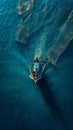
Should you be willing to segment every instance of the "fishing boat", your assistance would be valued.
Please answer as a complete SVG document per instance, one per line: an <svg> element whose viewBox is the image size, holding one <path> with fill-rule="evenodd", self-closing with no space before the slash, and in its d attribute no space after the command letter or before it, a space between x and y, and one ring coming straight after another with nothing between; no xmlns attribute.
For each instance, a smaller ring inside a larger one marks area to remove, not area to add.
<svg viewBox="0 0 73 130"><path fill-rule="evenodd" d="M43 61L41 61L37 56L33 61L33 63L31 67L31 69L30 78L36 83L42 78L43 74L43 73L45 69L46 63L45 65Z"/></svg>

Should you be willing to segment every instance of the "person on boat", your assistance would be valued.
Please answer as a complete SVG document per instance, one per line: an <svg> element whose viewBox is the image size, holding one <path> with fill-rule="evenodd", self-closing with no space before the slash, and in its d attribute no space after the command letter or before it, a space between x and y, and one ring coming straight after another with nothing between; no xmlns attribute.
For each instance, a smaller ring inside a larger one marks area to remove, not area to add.
<svg viewBox="0 0 73 130"><path fill-rule="evenodd" d="M38 57L36 57L35 61L34 59L33 70L34 72L39 71L39 68L40 66Z"/></svg>
<svg viewBox="0 0 73 130"><path fill-rule="evenodd" d="M34 61L33 68L33 75L36 79L38 77L38 73L40 68L40 65L38 57L36 57Z"/></svg>

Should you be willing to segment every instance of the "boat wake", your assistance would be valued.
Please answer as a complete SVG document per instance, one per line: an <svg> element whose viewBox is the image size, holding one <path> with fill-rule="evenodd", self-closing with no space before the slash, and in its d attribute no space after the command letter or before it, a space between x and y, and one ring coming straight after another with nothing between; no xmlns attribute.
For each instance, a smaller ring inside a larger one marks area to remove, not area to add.
<svg viewBox="0 0 73 130"><path fill-rule="evenodd" d="M17 14L21 15L22 23L19 29L18 34L16 39L20 42L25 44L29 44L29 46L33 49L33 54L32 59L37 56L39 57L43 57L43 59L48 58L48 61L52 63L54 65L56 65L57 61L60 56L64 51L66 49L70 42L73 38L73 7L71 3L68 3L68 7L66 8L67 5L64 5L64 8L61 4L60 1L57 0L52 2L53 1L47 1L49 0L36 2L32 1L24 2L22 0L20 1L19 2L18 11L22 11L22 12ZM36 6L36 5L38 5L38 10ZM30 56L31 54L32 52L30 52Z"/></svg>

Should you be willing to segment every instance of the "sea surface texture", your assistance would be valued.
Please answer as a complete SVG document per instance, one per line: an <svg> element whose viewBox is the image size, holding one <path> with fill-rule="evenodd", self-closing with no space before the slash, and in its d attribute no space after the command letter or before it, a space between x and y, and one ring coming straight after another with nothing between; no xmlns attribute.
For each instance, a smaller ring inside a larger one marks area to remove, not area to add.
<svg viewBox="0 0 73 130"><path fill-rule="evenodd" d="M73 0L0 0L0 130L73 130ZM43 77L36 85L30 77L30 70L31 62L37 55L42 60L48 60L44 73Z"/></svg>

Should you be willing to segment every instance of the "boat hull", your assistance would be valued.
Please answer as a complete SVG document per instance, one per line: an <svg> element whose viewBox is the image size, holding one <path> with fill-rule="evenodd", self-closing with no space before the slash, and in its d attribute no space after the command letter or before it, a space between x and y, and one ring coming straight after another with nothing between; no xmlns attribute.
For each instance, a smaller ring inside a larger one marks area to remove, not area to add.
<svg viewBox="0 0 73 130"><path fill-rule="evenodd" d="M46 64L42 65L41 64L40 62L40 70L38 72L38 76L34 76L33 71L32 67L33 68L32 66L31 69L30 78L36 83L40 80L41 80L42 77L46 66Z"/></svg>

